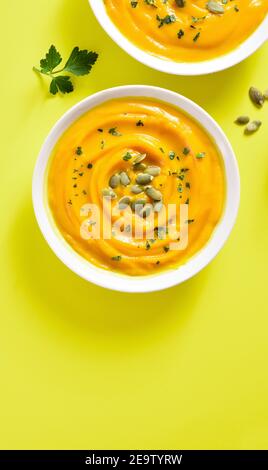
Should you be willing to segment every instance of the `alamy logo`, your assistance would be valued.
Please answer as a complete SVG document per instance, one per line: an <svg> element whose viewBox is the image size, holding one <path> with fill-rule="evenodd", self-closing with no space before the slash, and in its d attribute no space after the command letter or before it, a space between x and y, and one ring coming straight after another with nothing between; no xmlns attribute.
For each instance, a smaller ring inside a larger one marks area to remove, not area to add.
<svg viewBox="0 0 268 470"><path fill-rule="evenodd" d="M188 204L170 204L163 206L160 214L155 214L151 204L136 204L134 214L129 205L116 206L112 207L111 198L103 197L103 207L102 212L97 204L89 203L82 206L80 210L80 216L84 218L80 228L80 234L83 240L96 239L94 240L103 239L108 240L114 238L124 241L139 240L153 240L157 238L165 239L168 238L170 242L169 247L170 250L183 250L187 248L188 242L188 228L189 224L188 215ZM177 231L178 219L180 230Z"/></svg>

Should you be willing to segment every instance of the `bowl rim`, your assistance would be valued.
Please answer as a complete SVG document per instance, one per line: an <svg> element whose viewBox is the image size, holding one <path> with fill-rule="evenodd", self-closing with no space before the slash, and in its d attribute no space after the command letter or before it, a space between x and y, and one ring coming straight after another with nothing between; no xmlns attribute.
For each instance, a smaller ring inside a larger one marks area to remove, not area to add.
<svg viewBox="0 0 268 470"><path fill-rule="evenodd" d="M97 20L104 30L118 46L135 59L141 63L159 71L175 75L188 76L205 75L221 71L229 68L241 62L247 58L260 48L263 43L268 40L268 13L257 28L249 37L233 50L225 54L215 58L203 61L195 62L177 62L166 59L162 59L141 49L129 40L121 32L113 22L107 12L104 3L99 0L88 0L92 10Z"/></svg>
<svg viewBox="0 0 268 470"><path fill-rule="evenodd" d="M44 142L37 159L33 174L32 187L32 198L35 215L41 231L51 249L66 266L82 278L99 286L118 291L136 293L152 292L162 290L180 284L193 276L209 264L222 248L229 236L234 225L238 212L240 196L240 180L237 162L231 144L218 124L204 109L189 99L175 92L163 88L144 85L127 85L106 89L89 96L71 107L56 123L52 128ZM191 115L205 130L215 142L222 156L226 180L226 198L225 205L221 219L215 228L209 241L192 257L184 264L179 267L147 276L129 276L99 268L89 262L76 252L67 242L57 228L52 215L48 209L47 198L47 170L52 151L62 134L82 115L90 109L112 99L122 98L125 97L147 97L168 103Z"/></svg>

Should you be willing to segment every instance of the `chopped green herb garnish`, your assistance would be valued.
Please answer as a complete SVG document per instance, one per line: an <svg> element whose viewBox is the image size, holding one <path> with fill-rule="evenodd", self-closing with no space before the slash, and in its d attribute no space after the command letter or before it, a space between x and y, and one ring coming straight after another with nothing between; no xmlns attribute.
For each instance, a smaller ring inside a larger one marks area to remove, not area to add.
<svg viewBox="0 0 268 470"><path fill-rule="evenodd" d="M149 241L147 239L146 244L146 250L149 250L151 247L151 245Z"/></svg>
<svg viewBox="0 0 268 470"><path fill-rule="evenodd" d="M157 7L155 3L155 0L144 0L144 2L148 5L155 7Z"/></svg>
<svg viewBox="0 0 268 470"><path fill-rule="evenodd" d="M196 42L197 42L198 38L199 39L201 32L200 31L194 36L193 41Z"/></svg>
<svg viewBox="0 0 268 470"><path fill-rule="evenodd" d="M192 16L192 21L193 23L197 23L202 21L206 19L206 16L198 17Z"/></svg>
<svg viewBox="0 0 268 470"><path fill-rule="evenodd" d="M166 15L166 16L162 18L157 15L156 18L159 23L158 27L160 28L164 25L167 25L176 22L176 18L175 15L171 14L172 15Z"/></svg>
<svg viewBox="0 0 268 470"><path fill-rule="evenodd" d="M205 157L205 152L200 152L196 154L196 158L199 159L201 159Z"/></svg>
<svg viewBox="0 0 268 470"><path fill-rule="evenodd" d="M125 161L129 161L132 157L131 153L129 152L128 152L123 156L123 160Z"/></svg>
<svg viewBox="0 0 268 470"><path fill-rule="evenodd" d="M82 155L83 151L81 146L78 146L75 153L77 153L75 154L79 156Z"/></svg>
<svg viewBox="0 0 268 470"><path fill-rule="evenodd" d="M119 136L123 135L118 131L117 132L117 127L112 127L114 128L110 128L108 132L112 135L115 136Z"/></svg>
<svg viewBox="0 0 268 470"><path fill-rule="evenodd" d="M186 155L188 155L190 152L190 148L189 147L185 147L183 150L183 154Z"/></svg>

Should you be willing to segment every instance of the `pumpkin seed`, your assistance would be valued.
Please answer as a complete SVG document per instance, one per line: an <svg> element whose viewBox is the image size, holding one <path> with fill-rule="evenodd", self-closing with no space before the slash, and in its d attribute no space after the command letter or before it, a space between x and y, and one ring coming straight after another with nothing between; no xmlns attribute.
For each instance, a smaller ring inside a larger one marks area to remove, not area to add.
<svg viewBox="0 0 268 470"><path fill-rule="evenodd" d="M245 134L250 134L254 133L259 129L262 124L262 122L258 120L256 120L247 124L246 128L245 129Z"/></svg>
<svg viewBox="0 0 268 470"><path fill-rule="evenodd" d="M154 212L155 212L159 213L161 210L163 206L163 202L162 201L158 201L153 204L153 208Z"/></svg>
<svg viewBox="0 0 268 470"><path fill-rule="evenodd" d="M115 255L117 256L113 256L111 259L111 260L116 261L121 261L122 257L121 255Z"/></svg>
<svg viewBox="0 0 268 470"><path fill-rule="evenodd" d="M133 163L134 165L142 162L146 157L146 153L142 154L140 154L134 159Z"/></svg>
<svg viewBox="0 0 268 470"><path fill-rule="evenodd" d="M143 188L138 185L133 185L131 188L131 192L134 194L139 194L143 192L144 190Z"/></svg>
<svg viewBox="0 0 268 470"><path fill-rule="evenodd" d="M147 195L148 196L155 201L161 201L162 199L162 193L154 188L155 187L147 187L145 191Z"/></svg>
<svg viewBox="0 0 268 470"><path fill-rule="evenodd" d="M133 170L136 171L143 171L148 167L143 163L139 163L134 165L133 166Z"/></svg>
<svg viewBox="0 0 268 470"><path fill-rule="evenodd" d="M223 14L225 10L224 10L223 6L219 3L214 1L209 1L206 6L209 12L216 14Z"/></svg>
<svg viewBox="0 0 268 470"><path fill-rule="evenodd" d="M152 205L150 204L146 204L143 208L139 213L139 216L145 218L146 218L151 214L152 210Z"/></svg>
<svg viewBox="0 0 268 470"><path fill-rule="evenodd" d="M130 179L127 173L125 172L121 172L120 175L120 181L123 186L127 186L130 182Z"/></svg>
<svg viewBox="0 0 268 470"><path fill-rule="evenodd" d="M138 213L143 207L148 202L146 201L148 200L144 199L138 198L140 199L137 199L131 203L131 208L133 212L137 211Z"/></svg>
<svg viewBox="0 0 268 470"><path fill-rule="evenodd" d="M113 189L117 188L120 183L120 176L117 174L116 174L112 176L111 177L109 181L109 186Z"/></svg>
<svg viewBox="0 0 268 470"><path fill-rule="evenodd" d="M160 167L156 166L148 166L144 171L144 173L148 174L154 177L159 175L161 171Z"/></svg>
<svg viewBox="0 0 268 470"><path fill-rule="evenodd" d="M130 205L131 201L131 197L127 196L123 196L119 201L118 204L118 208L119 210L123 210L127 208Z"/></svg>
<svg viewBox="0 0 268 470"><path fill-rule="evenodd" d="M251 100L254 104L258 106L262 106L264 103L264 97L262 93L258 89L254 87L250 87L249 91L249 95L251 99Z"/></svg>
<svg viewBox="0 0 268 470"><path fill-rule="evenodd" d="M104 197L108 197L112 199L115 199L117 196L115 192L111 189L110 188L106 188L102 190L102 194Z"/></svg>
<svg viewBox="0 0 268 470"><path fill-rule="evenodd" d="M237 117L237 119L235 121L236 124L241 125L245 125L249 123L250 119L248 116L245 116L244 115Z"/></svg>
<svg viewBox="0 0 268 470"><path fill-rule="evenodd" d="M148 174L143 173L139 173L136 178L136 183L142 185L146 185L152 181L154 177Z"/></svg>

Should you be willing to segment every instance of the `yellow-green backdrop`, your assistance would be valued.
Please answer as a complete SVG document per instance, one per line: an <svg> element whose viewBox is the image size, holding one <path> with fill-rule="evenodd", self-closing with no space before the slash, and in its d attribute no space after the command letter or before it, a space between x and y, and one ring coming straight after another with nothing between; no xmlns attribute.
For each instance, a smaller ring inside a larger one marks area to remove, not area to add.
<svg viewBox="0 0 268 470"><path fill-rule="evenodd" d="M102 449L242 448L268 448L268 307L267 269L268 265L268 102L262 110L255 110L246 93L250 85L267 88L268 43L240 65L218 74L193 78L170 76L150 69L138 63L115 45L97 23L86 0L17 0L1 4L1 266L0 359L0 448ZM232 142L239 164L242 184L241 205L237 223L224 249L203 272L184 284L162 292L145 295L127 295L104 290L82 280L67 269L48 248L36 224L31 203L31 179L36 158L43 141L53 124L66 110L86 96L104 88L124 84L148 84L162 86L183 94L204 107L220 124ZM40 78L31 71L53 42L66 58L74 45L99 51L99 60L91 75L76 80L76 92L64 97L49 96L47 79ZM263 120L263 126L256 135L246 138L232 120L242 112Z"/></svg>

